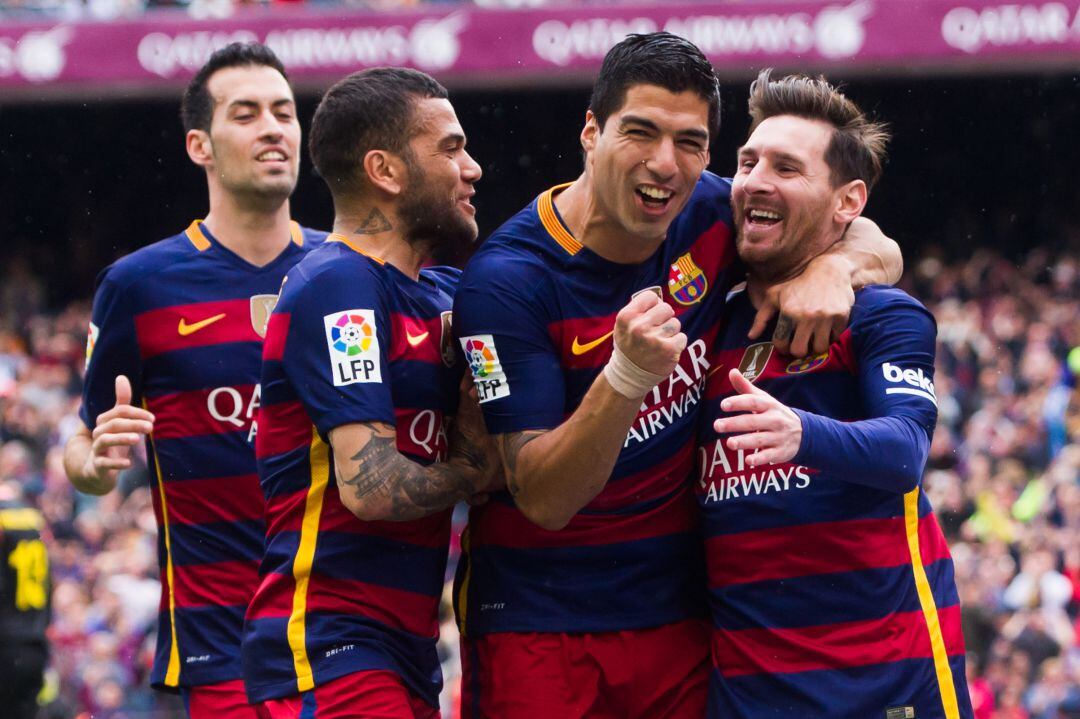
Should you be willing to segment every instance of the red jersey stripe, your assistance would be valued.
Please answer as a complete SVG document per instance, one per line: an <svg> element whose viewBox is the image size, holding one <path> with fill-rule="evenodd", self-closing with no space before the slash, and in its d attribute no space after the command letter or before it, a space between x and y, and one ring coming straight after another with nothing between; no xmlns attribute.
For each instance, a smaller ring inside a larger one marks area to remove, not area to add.
<svg viewBox="0 0 1080 719"><path fill-rule="evenodd" d="M231 561L174 567L176 607L187 608L205 606L246 606L251 599L253 587L257 586L258 561Z"/></svg>
<svg viewBox="0 0 1080 719"><path fill-rule="evenodd" d="M167 352L216 344L248 341L261 343L262 339L256 332L252 323L250 298L169 306L136 314L134 320L137 339L141 355L144 360Z"/></svg>
<svg viewBox="0 0 1080 719"><path fill-rule="evenodd" d="M224 521L251 520L261 520L263 516L263 496L257 474L169 482L165 484L170 515L170 523L177 525L198 525Z"/></svg>

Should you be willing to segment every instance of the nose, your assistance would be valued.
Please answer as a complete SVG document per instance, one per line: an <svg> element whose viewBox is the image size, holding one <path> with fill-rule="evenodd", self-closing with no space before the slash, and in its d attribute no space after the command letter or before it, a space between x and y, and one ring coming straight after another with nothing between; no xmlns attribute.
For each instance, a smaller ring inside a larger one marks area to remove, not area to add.
<svg viewBox="0 0 1080 719"><path fill-rule="evenodd" d="M742 176L744 192L756 194L769 192L773 188L772 177L766 162L762 161L757 161L747 174L746 173Z"/></svg>
<svg viewBox="0 0 1080 719"><path fill-rule="evenodd" d="M283 136L284 132L281 124L273 112L268 109L260 114L260 118L259 131L260 137L271 141L279 139Z"/></svg>
<svg viewBox="0 0 1080 719"><path fill-rule="evenodd" d="M471 184L479 181L482 175L482 169L478 163L474 160L468 152L463 152L463 161L461 164L461 176L463 180Z"/></svg>
<svg viewBox="0 0 1080 719"><path fill-rule="evenodd" d="M673 138L663 136L654 146L650 156L645 163L646 169L663 181L671 178L678 172L676 148Z"/></svg>

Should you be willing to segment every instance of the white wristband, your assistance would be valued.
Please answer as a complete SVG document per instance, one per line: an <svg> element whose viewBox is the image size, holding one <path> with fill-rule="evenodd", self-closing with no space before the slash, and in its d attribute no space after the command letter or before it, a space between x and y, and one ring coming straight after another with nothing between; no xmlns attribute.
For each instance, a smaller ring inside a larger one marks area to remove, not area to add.
<svg viewBox="0 0 1080 719"><path fill-rule="evenodd" d="M604 375L610 385L616 392L630 400L639 400L667 376L656 374L643 369L638 366L622 353L617 344L614 344L611 357L603 370Z"/></svg>

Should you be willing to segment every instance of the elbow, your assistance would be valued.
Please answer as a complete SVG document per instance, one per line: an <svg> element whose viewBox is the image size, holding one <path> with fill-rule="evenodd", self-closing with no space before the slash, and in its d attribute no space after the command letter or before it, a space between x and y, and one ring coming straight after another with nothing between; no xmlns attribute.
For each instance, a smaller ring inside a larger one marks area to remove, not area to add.
<svg viewBox="0 0 1080 719"><path fill-rule="evenodd" d="M530 522L547 531L559 531L565 528L574 516L574 512L551 506L545 503L541 503L525 501L519 497L516 502L518 508Z"/></svg>

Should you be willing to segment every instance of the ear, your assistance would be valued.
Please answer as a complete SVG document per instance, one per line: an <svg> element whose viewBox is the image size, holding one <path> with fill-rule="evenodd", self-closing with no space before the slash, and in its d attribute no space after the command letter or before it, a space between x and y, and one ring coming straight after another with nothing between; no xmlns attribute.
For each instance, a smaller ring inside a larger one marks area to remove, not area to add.
<svg viewBox="0 0 1080 719"><path fill-rule="evenodd" d="M857 179L847 183L837 190L837 203L834 218L837 223L846 226L861 214L866 204L868 197L868 191L864 181Z"/></svg>
<svg viewBox="0 0 1080 719"><path fill-rule="evenodd" d="M195 164L201 167L206 167L213 162L213 147L209 134L205 131L197 129L192 129L187 132L186 137L186 149L190 159Z"/></svg>
<svg viewBox="0 0 1080 719"><path fill-rule="evenodd" d="M583 149L587 154L595 148L598 137L601 131L597 119L591 110L586 110L585 123L580 136L580 140Z"/></svg>
<svg viewBox="0 0 1080 719"><path fill-rule="evenodd" d="M376 188L393 196L401 194L405 189L407 172L405 164L399 156L386 150L371 150L364 156L361 166L362 170L368 181Z"/></svg>

